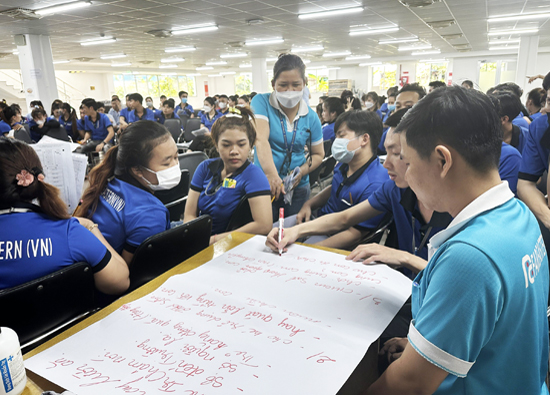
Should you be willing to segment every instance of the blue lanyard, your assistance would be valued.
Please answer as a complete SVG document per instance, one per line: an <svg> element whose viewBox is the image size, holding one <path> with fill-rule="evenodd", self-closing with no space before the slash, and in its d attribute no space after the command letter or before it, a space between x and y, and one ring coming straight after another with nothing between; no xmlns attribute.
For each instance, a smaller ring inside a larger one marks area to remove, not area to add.
<svg viewBox="0 0 550 395"><path fill-rule="evenodd" d="M295 141L297 133L297 127L299 119L294 122L294 127L293 134L290 146L289 148L286 132L285 123L282 115L280 113L280 120L285 146L286 155L284 159L280 169L280 173L283 173L283 169L287 160L289 161L289 167L290 167L292 160L292 151Z"/></svg>

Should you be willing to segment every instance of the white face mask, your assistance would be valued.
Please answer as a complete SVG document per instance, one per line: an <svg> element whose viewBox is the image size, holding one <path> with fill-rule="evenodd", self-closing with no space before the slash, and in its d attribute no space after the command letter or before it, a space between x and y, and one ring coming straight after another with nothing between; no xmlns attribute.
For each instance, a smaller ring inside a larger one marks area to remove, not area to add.
<svg viewBox="0 0 550 395"><path fill-rule="evenodd" d="M303 91L302 90L298 91L286 91L282 92L276 91L276 97L278 101L283 107L288 108L294 108L301 100L303 95Z"/></svg>
<svg viewBox="0 0 550 395"><path fill-rule="evenodd" d="M365 107L366 109L370 109L370 108L374 107L374 103L372 102L365 102Z"/></svg>
<svg viewBox="0 0 550 395"><path fill-rule="evenodd" d="M147 101L146 103L147 107L153 107L153 102Z"/></svg>
<svg viewBox="0 0 550 395"><path fill-rule="evenodd" d="M37 125L42 125L46 122L44 120L36 120Z"/></svg>
<svg viewBox="0 0 550 395"><path fill-rule="evenodd" d="M354 139L350 140L343 138L336 138L333 143L331 149L332 154L334 158L339 162L345 163L349 163L353 158L355 153L360 147L352 151L348 150L347 145Z"/></svg>
<svg viewBox="0 0 550 395"><path fill-rule="evenodd" d="M237 104L236 106L242 108L246 106L243 104Z"/></svg>
<svg viewBox="0 0 550 395"><path fill-rule="evenodd" d="M227 107L227 103L223 102L220 102L219 105L220 109L225 109Z"/></svg>
<svg viewBox="0 0 550 395"><path fill-rule="evenodd" d="M147 184L153 191L168 190L173 188L179 184L181 179L181 171L178 163L170 168L156 172L147 168L144 168L148 171L157 175L158 185L153 184L143 177Z"/></svg>
<svg viewBox="0 0 550 395"><path fill-rule="evenodd" d="M204 112L208 113L213 109L209 106L204 106L203 109Z"/></svg>

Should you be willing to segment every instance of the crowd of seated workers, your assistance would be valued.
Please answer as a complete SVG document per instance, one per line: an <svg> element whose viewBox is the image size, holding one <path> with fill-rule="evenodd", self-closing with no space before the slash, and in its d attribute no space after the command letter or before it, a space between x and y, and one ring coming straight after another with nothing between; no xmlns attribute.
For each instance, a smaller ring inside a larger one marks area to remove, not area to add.
<svg viewBox="0 0 550 395"><path fill-rule="evenodd" d="M17 104L0 103L0 240L20 241L51 237L56 255L45 259L37 257L4 257L0 270L0 289L13 287L78 261L90 263L98 290L110 294L121 294L129 287L129 266L139 245L151 236L206 215L212 216L211 244L227 236L230 220L243 198L248 200L252 220L235 230L267 236L266 243L273 251L285 250L296 241L351 251L347 258L367 264L386 263L413 279L420 276L429 263L429 242L452 223L454 211L439 212L426 195L417 195L409 183L409 164L402 155L408 146L405 126L434 110L422 103L447 100L465 111L457 116L470 130L480 126L463 119L466 114L484 111L492 134L489 143L496 147L493 164L504 189L516 200L522 200L535 216L545 243L550 243L550 216L545 189L550 153L550 101L547 92L550 87L550 74L540 77L544 83L528 92L522 104L523 90L514 83L501 83L485 93L475 89L471 80L449 88L443 81L431 81L428 90L416 83L390 87L384 97L373 91L360 95L345 89L339 97L320 96L318 105L310 108L303 94L307 84L306 68L300 56L282 53L273 67L272 92L238 96L221 94L205 97L199 111L190 106L188 92L180 91L177 100L161 95L159 108L154 108L153 99L134 92L125 96L125 107L115 94L107 105L92 98L83 99L78 112L69 104L54 100L48 113L41 101L32 101L27 116ZM81 143L76 153L103 152L102 161L88 173L88 185L75 212L71 214L48 179L32 146L14 138L21 128L27 128L32 142L37 142L52 129L62 128L73 141ZM178 186L181 179L178 142L164 125L168 121L188 119L199 118L200 127L186 150L204 152L210 157L199 164L191 180L183 219L171 224L169 211L155 194ZM330 185L313 195L309 176L329 157L335 161ZM387 338L406 336L415 311L408 302L386 332ZM390 217L393 242L388 245L362 242L385 222ZM384 350L390 362L399 358L407 346L407 341L390 340ZM285 232L280 242L276 222L281 208L285 212ZM442 151L438 159L445 168L448 153ZM470 147L473 157L486 148ZM467 100L479 103L479 108L472 110Z"/></svg>

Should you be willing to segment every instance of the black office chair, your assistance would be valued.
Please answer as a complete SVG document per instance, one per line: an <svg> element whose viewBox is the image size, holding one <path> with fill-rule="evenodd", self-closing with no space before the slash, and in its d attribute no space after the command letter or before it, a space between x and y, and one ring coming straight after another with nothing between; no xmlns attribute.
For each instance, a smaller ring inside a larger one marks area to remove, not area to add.
<svg viewBox="0 0 550 395"><path fill-rule="evenodd" d="M80 262L40 278L12 288L0 290L0 326L10 327L17 333L24 352L29 351L94 311L94 279L92 270L88 264Z"/></svg>
<svg viewBox="0 0 550 395"><path fill-rule="evenodd" d="M353 245L348 247L351 251L359 245L364 244L377 243L381 245L386 245L389 236L392 228L393 222L393 214L389 212L383 216L376 228L372 230L362 237L360 241Z"/></svg>
<svg viewBox="0 0 550 395"><path fill-rule="evenodd" d="M15 130L14 133L14 138L17 140L19 140L29 144L33 143L32 138L31 140L30 134L27 130L26 128L20 128L19 130Z"/></svg>
<svg viewBox="0 0 550 395"><path fill-rule="evenodd" d="M201 251L209 246L212 224L212 217L205 215L187 223L152 236L142 242L135 252L131 264L129 265L130 273L130 289L126 292L130 292L150 281Z"/></svg>
<svg viewBox="0 0 550 395"><path fill-rule="evenodd" d="M322 161L318 168L313 171L310 175L310 187L318 186L322 189L324 188L324 184L328 179L332 177L334 168L336 164L336 160L330 155L322 160Z"/></svg>
<svg viewBox="0 0 550 395"><path fill-rule="evenodd" d="M228 224L226 228L226 232L229 232L239 228L253 221L253 218L247 196L243 196L240 201L233 213Z"/></svg>
<svg viewBox="0 0 550 395"><path fill-rule="evenodd" d="M53 128L49 130L48 131L45 135L46 135L52 138L64 141L71 141L65 128L63 127L59 127L57 128Z"/></svg>
<svg viewBox="0 0 550 395"><path fill-rule="evenodd" d="M327 140L323 142L324 150L325 155L324 156L325 158L330 156L332 155L331 151L332 143L333 145L333 140Z"/></svg>
<svg viewBox="0 0 550 395"><path fill-rule="evenodd" d="M195 137L196 136L192 134L192 132L200 129L201 122L200 118L192 118L187 121L187 122L186 126L184 130L184 138L186 142L192 141Z"/></svg>
<svg viewBox="0 0 550 395"><path fill-rule="evenodd" d="M196 151L198 152L188 152L183 154L179 154L178 157L181 170L187 169L189 172L189 180L192 181L194 173L199 164L208 159L208 156L203 152Z"/></svg>
<svg viewBox="0 0 550 395"><path fill-rule="evenodd" d="M155 196L163 203L170 213L170 221L179 221L184 213L185 205L189 189L189 171L185 169L181 171L181 179L179 184L175 187L169 190L155 192Z"/></svg>
<svg viewBox="0 0 550 395"><path fill-rule="evenodd" d="M183 130L185 129L187 123L190 118L184 111L180 116L179 112L178 115L180 118L181 125Z"/></svg>
<svg viewBox="0 0 550 395"><path fill-rule="evenodd" d="M181 123L179 119L165 119L164 124L164 126L168 129L172 136L175 142L177 143L182 132L181 125Z"/></svg>

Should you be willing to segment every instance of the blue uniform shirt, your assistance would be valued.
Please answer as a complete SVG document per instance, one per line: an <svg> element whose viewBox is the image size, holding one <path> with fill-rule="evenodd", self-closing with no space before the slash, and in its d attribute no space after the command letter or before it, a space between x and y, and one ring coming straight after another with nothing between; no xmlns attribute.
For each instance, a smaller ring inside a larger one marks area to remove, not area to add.
<svg viewBox="0 0 550 395"><path fill-rule="evenodd" d="M381 105L380 110L381 111L383 115L387 115L388 111L388 104L389 103L385 102Z"/></svg>
<svg viewBox="0 0 550 395"><path fill-rule="evenodd" d="M271 93L257 94L251 102L251 106L256 118L266 120L269 124L269 142L271 147L274 163L279 175L282 179L297 167L300 166L306 162L304 147L310 143L313 146L323 143L323 135L320 121L315 111L306 105L305 101L301 100L297 116L294 120L290 121L281 109L276 98L275 92ZM290 165L287 159L287 150L283 136L285 132L289 151L291 150L291 160ZM301 179L298 187L302 187L309 183L309 176L307 175ZM254 163L261 167L261 166L255 150ZM293 131L297 129L294 145L292 145ZM281 169L284 160L285 166Z"/></svg>
<svg viewBox="0 0 550 395"><path fill-rule="evenodd" d="M166 119L164 114L162 111L158 111L160 112L156 114L156 119L158 123L164 124L164 123ZM179 120L180 118L176 113L175 111L173 114L173 118L170 119L177 119Z"/></svg>
<svg viewBox="0 0 550 395"><path fill-rule="evenodd" d="M85 126L84 119L81 119L77 120L77 130L85 130Z"/></svg>
<svg viewBox="0 0 550 395"><path fill-rule="evenodd" d="M540 117L541 116L546 114L542 114L541 112L537 112L537 113L530 115L530 117L532 120L533 121Z"/></svg>
<svg viewBox="0 0 550 395"><path fill-rule="evenodd" d="M119 123L120 121L120 117L124 117L125 122L128 123L129 112L130 112L129 108L127 107L126 107L122 109L121 110L119 114Z"/></svg>
<svg viewBox="0 0 550 395"><path fill-rule="evenodd" d="M258 196L267 195L271 195L269 183L264 173L256 166L247 161L237 170L231 175L230 179L226 178L227 182L221 179L221 172L224 166L223 161L219 158L204 161L200 164L194 174L190 187L193 190L200 193L198 203L199 215L208 214L213 218L212 234L217 234L225 232L233 213L243 196L247 196L248 199Z"/></svg>
<svg viewBox="0 0 550 395"><path fill-rule="evenodd" d="M142 242L149 237L164 231L170 228L169 212L159 199L146 190L139 188L115 177L108 185L100 197L97 209L91 219L97 223L104 237L119 254L124 250L133 253Z"/></svg>
<svg viewBox="0 0 550 395"><path fill-rule="evenodd" d="M322 126L323 140L326 141L330 140L333 141L335 140L335 134L334 127L335 123L333 121L332 123L328 123Z"/></svg>
<svg viewBox="0 0 550 395"><path fill-rule="evenodd" d="M138 116L136 112L138 110L133 110L129 112L128 113L128 118L127 116L126 121L128 124L133 123L142 120L146 120L155 121L155 115L154 111L148 108L144 108L144 112L142 116L140 117Z"/></svg>
<svg viewBox="0 0 550 395"><path fill-rule="evenodd" d="M60 116L58 120L58 123L59 121L61 127L64 127L66 131L69 136L73 136L72 124L72 120L70 117L68 121L67 121L62 117L64 116Z"/></svg>
<svg viewBox="0 0 550 395"><path fill-rule="evenodd" d="M10 125L2 120L0 120L0 135L6 133L8 133L12 128Z"/></svg>
<svg viewBox="0 0 550 395"><path fill-rule="evenodd" d="M548 168L548 160L550 153L550 144L541 144L541 139L545 136L545 132L549 129L548 116L541 116L530 124L529 131L523 153L522 160L519 171L519 178L531 181L536 182L539 178Z"/></svg>
<svg viewBox="0 0 550 395"><path fill-rule="evenodd" d="M384 154L386 153L386 150L384 145L387 134L387 132L389 129L390 128L385 128L381 137L381 139L378 147L378 151Z"/></svg>
<svg viewBox="0 0 550 395"><path fill-rule="evenodd" d="M215 115L211 118L210 119L210 115L203 112L202 111L200 115L201 123L204 124L210 131L212 127L212 126L216 120L222 117L223 115L222 113L216 110Z"/></svg>
<svg viewBox="0 0 550 395"><path fill-rule="evenodd" d="M512 124L512 137L510 143L511 146L515 148L522 154L529 131L528 128L524 128L524 127Z"/></svg>
<svg viewBox="0 0 550 395"><path fill-rule="evenodd" d="M546 315L549 281L547 252L536 219L523 202L516 200L504 183L487 191L463 209L446 229L431 239L429 264L417 275L412 288L412 320L408 336L410 345L423 357L449 374L434 394L548 394L544 381L548 366L548 323Z"/></svg>
<svg viewBox="0 0 550 395"><path fill-rule="evenodd" d="M512 119L512 124L528 129L530 124L529 123L528 121L523 118L523 114L521 112L513 121Z"/></svg>
<svg viewBox="0 0 550 395"><path fill-rule="evenodd" d="M111 258L111 254L103 244L74 218L63 220L54 220L40 212L25 212L0 215L0 278L0 289L9 288L33 280L71 265L77 262L86 262L90 264L94 272L100 271L107 265Z"/></svg>
<svg viewBox="0 0 550 395"><path fill-rule="evenodd" d="M190 116L194 114L194 110L192 106L188 103L184 103L186 104L182 107L182 104L178 104L175 108L176 115L179 110L184 110L186 114Z"/></svg>
<svg viewBox="0 0 550 395"><path fill-rule="evenodd" d="M384 118L384 115L380 109L379 109L375 111L378 116L379 116L381 120Z"/></svg>
<svg viewBox="0 0 550 395"><path fill-rule="evenodd" d="M89 117L90 116L85 116L84 124L85 130L91 132L92 137L90 138L93 140L104 140L107 136L109 132L108 132L107 128L112 125L110 120L106 114L97 112L96 122L92 122Z"/></svg>
<svg viewBox="0 0 550 395"><path fill-rule="evenodd" d="M410 188L401 189L396 186L395 181L388 180L368 198L369 203L375 210L392 213L397 233L398 244L400 250L414 254L415 252L412 246L414 237L414 243L418 251L415 255L427 260L428 254L427 243L428 239L446 227L450 223L452 218L449 214L434 212L428 224L425 223L419 210L416 196ZM428 237L424 243L421 243L427 233ZM414 231L413 228L413 218L414 220Z"/></svg>
<svg viewBox="0 0 550 395"><path fill-rule="evenodd" d="M499 174L502 181L507 181L510 189L516 196L517 190L518 175L522 157L518 150L510 145L503 142L502 145L500 158L499 165Z"/></svg>
<svg viewBox="0 0 550 395"><path fill-rule="evenodd" d="M318 212L319 216L345 210L368 199L383 183L389 179L387 171L380 163L377 156L375 154L364 166L356 171L348 179L347 172L350 165L339 163L335 168L331 188L331 194L329 200ZM358 228L371 229L376 228L383 216L379 215L362 223L357 226Z"/></svg>

